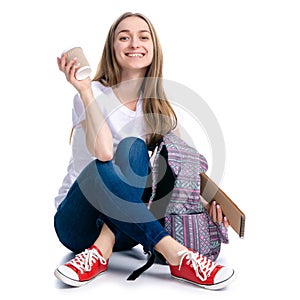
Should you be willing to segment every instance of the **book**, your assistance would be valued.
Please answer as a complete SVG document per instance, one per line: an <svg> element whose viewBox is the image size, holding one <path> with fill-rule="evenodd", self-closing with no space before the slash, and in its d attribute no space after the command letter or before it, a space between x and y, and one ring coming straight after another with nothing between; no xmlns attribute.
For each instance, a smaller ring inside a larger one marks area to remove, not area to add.
<svg viewBox="0 0 300 300"><path fill-rule="evenodd" d="M231 227L232 227L234 231L238 234L240 238L244 238L245 228L245 220L246 216L241 210L218 186L207 174L201 172L200 176L201 180L200 193L203 198L209 203L215 201L221 206L223 213L227 218Z"/></svg>

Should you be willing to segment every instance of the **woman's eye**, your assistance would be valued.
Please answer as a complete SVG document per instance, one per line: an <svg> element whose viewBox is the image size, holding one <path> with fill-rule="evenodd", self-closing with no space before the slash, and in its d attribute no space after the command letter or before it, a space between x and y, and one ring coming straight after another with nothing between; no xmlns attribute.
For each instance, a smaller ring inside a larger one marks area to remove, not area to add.
<svg viewBox="0 0 300 300"><path fill-rule="evenodd" d="M118 39L121 41L127 41L129 38L127 36L123 36Z"/></svg>
<svg viewBox="0 0 300 300"><path fill-rule="evenodd" d="M143 36L142 35L141 40L149 40L149 37L147 36Z"/></svg>

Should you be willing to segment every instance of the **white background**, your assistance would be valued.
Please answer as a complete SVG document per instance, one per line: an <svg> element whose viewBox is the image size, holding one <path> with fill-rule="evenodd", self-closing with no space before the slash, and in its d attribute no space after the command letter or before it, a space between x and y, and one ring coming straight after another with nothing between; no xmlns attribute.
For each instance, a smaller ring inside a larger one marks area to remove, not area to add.
<svg viewBox="0 0 300 300"><path fill-rule="evenodd" d="M80 299L84 297L114 297L118 294L124 299L163 297L178 298L191 296L230 299L292 295L296 288L299 265L298 252L299 197L297 193L299 176L299 113L300 45L299 41L300 11L297 1L236 0L204 1L98 1L24 1L2 1L0 11L1 45L0 81L1 85L1 203L1 289L2 299L14 299L19 295L26 297L54 297L58 299ZM197 92L211 107L222 128L226 146L226 167L221 186L247 215L245 239L240 239L230 230L231 243L223 247L220 262L234 267L238 275L237 280L225 290L217 292L206 291L171 279L167 267L154 266L134 283L125 280L130 271L144 262L137 251L137 257L121 254L111 257L111 270L88 285L79 289L68 289L58 283L53 274L54 269L70 254L58 241L53 230L54 198L65 174L70 152L68 141L71 125L71 109L74 90L65 80L56 65L56 56L71 45L82 45L95 71L108 30L114 20L125 11L141 12L150 18L157 30L164 52L164 78L182 83Z"/></svg>

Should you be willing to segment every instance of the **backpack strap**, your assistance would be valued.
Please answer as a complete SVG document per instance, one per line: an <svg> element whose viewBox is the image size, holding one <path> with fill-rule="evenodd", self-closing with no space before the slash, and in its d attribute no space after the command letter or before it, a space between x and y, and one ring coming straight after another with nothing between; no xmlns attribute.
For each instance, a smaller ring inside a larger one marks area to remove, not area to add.
<svg viewBox="0 0 300 300"><path fill-rule="evenodd" d="M155 260L155 253L148 252L150 253L150 256L148 260L145 265L144 265L138 269L137 269L131 273L131 275L126 280L133 281L141 275L141 274L152 266Z"/></svg>

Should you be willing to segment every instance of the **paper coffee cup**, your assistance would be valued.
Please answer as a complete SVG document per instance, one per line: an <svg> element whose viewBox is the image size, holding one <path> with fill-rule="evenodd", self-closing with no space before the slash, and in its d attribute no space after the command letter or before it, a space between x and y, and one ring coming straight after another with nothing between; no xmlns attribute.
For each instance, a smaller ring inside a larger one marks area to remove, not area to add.
<svg viewBox="0 0 300 300"><path fill-rule="evenodd" d="M66 54L67 62L68 64L68 62L76 57L77 59L77 63L80 63L80 68L76 70L75 76L77 80L82 80L90 76L91 72L92 72L91 67L85 56L81 47L73 47L62 52Z"/></svg>

